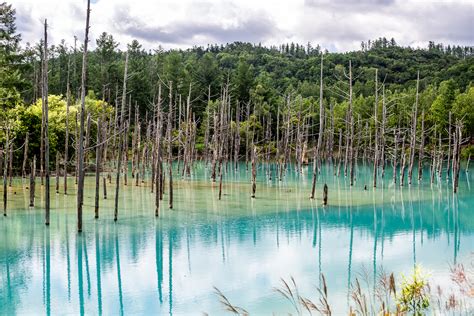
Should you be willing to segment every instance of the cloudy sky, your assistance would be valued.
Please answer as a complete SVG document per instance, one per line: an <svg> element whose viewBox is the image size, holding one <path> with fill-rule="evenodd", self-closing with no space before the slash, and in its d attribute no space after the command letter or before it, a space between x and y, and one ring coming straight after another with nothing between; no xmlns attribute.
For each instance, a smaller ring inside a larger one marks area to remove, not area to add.
<svg viewBox="0 0 474 316"><path fill-rule="evenodd" d="M185 48L197 45L243 41L270 45L291 42L319 44L330 51L344 51L360 48L360 42L380 37L395 38L400 45L425 46L429 40L451 44L474 45L474 0L256 0L91 0L91 46L95 47L95 40L101 32L111 33L123 47L133 39L137 39L147 49L156 48L160 45L166 48ZM82 42L85 23L86 0L9 0L17 10L17 26L23 37L24 42L36 42L42 35L41 22L46 17L50 25L50 41L57 44L62 38L71 44L75 34Z"/></svg>

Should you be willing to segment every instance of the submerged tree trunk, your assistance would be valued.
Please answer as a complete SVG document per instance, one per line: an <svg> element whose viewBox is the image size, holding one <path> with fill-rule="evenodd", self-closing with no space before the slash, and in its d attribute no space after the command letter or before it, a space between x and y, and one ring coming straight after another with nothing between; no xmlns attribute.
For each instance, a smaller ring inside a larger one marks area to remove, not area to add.
<svg viewBox="0 0 474 316"><path fill-rule="evenodd" d="M56 157L56 173L55 177L56 181L56 194L60 193L59 192L59 186L60 168L60 157L59 152L57 152Z"/></svg>
<svg viewBox="0 0 474 316"><path fill-rule="evenodd" d="M396 128L394 131L394 147L393 166L393 183L396 184L397 182L397 168L398 160L397 162L398 156L398 146L399 128L397 132Z"/></svg>
<svg viewBox="0 0 474 316"><path fill-rule="evenodd" d="M383 179L385 174L386 156L386 152L385 154L386 146L386 135L387 111L385 95L385 85L383 85L382 88L382 120L381 124L380 143L380 154L379 165L381 164L382 171L381 175Z"/></svg>
<svg viewBox="0 0 474 316"><path fill-rule="evenodd" d="M44 97L44 103L43 107L44 111L44 141L45 175L45 186L46 184L45 193L45 224L48 225L50 224L50 182L49 159L49 125L48 102L48 58L47 35L47 22L45 19L44 26L44 54L45 54L43 67L44 71L44 85L43 89Z"/></svg>
<svg viewBox="0 0 474 316"><path fill-rule="evenodd" d="M373 176L373 188L377 187L377 176L378 168L379 154L379 150L378 143L379 145L378 124L378 75L378 71L379 70L375 69L375 94L374 115L374 122L375 128L374 126L375 133L374 144L375 151L374 149Z"/></svg>
<svg viewBox="0 0 474 316"><path fill-rule="evenodd" d="M423 109L422 113L421 132L421 138L419 150L418 172L418 181L421 181L422 179L423 169L424 149L425 144L424 143L424 137L425 139L424 132L425 132L424 128L425 118L425 113Z"/></svg>
<svg viewBox="0 0 474 316"><path fill-rule="evenodd" d="M7 201L8 197L7 180L8 163L9 149L10 144L9 143L9 131L7 128L6 136L6 140L4 149L2 153L3 167L3 215L7 217Z"/></svg>
<svg viewBox="0 0 474 316"><path fill-rule="evenodd" d="M312 187L310 199L315 199L315 191L317 176L317 174L320 168L320 152L322 144L323 139L324 125L324 117L323 94L323 54L321 54L320 79L320 85L319 108L319 131L316 149L315 150L313 160L313 170Z"/></svg>
<svg viewBox="0 0 474 316"><path fill-rule="evenodd" d="M462 133L462 127L461 122L457 121L455 128L455 139L454 148L455 154L453 154L453 192L457 194L459 178L460 166L461 153Z"/></svg>
<svg viewBox="0 0 474 316"><path fill-rule="evenodd" d="M29 205L30 207L34 207L35 197L35 188L36 168L36 156L34 156L32 161L30 164L30 186L29 190L30 196L30 201Z"/></svg>
<svg viewBox="0 0 474 316"><path fill-rule="evenodd" d="M252 153L251 157L252 177L252 193L251 197L254 198L255 198L256 194L256 184L257 168L256 163L257 149L255 145L253 143L252 146Z"/></svg>
<svg viewBox="0 0 474 316"><path fill-rule="evenodd" d="M67 195L67 191L68 187L67 182L67 175L69 159L69 116L70 98L71 100L70 91L70 57L68 60L67 76L66 97L66 111L65 134L65 141L64 164L64 176L63 174L64 180L64 194Z"/></svg>
<svg viewBox="0 0 474 316"><path fill-rule="evenodd" d="M402 138L401 155L401 159L400 178L400 186L404 186L405 173L406 165L406 160L405 141L405 136L404 134Z"/></svg>
<svg viewBox="0 0 474 316"><path fill-rule="evenodd" d="M121 105L120 118L118 127L119 133L118 156L117 163L116 186L115 191L114 214L114 221L117 221L118 217L118 205L119 195L120 181L121 167L123 156L123 139L122 135L124 127L124 115L126 103L126 95L127 97L126 91L128 64L128 50L125 56L125 63L124 76Z"/></svg>
<svg viewBox="0 0 474 316"><path fill-rule="evenodd" d="M9 183L9 187L12 187L13 175L13 143L12 141L9 152L8 151L9 157L8 171Z"/></svg>
<svg viewBox="0 0 474 316"><path fill-rule="evenodd" d="M172 161L172 105L173 107L172 100L172 82L170 82L169 85L169 103L167 128L168 148L168 161L169 183L169 190L168 194L169 198L169 209L173 209L173 184Z"/></svg>
<svg viewBox="0 0 474 316"><path fill-rule="evenodd" d="M451 111L449 111L448 128L448 157L446 169L446 180L450 179L449 178L451 166L451 158L452 138L452 115Z"/></svg>
<svg viewBox="0 0 474 316"><path fill-rule="evenodd" d="M80 125L78 148L78 156L79 160L78 169L78 176L77 199L77 224L78 232L82 232L82 214L84 194L84 136L83 138L84 132L85 117L86 111L85 106L86 86L87 64L87 55L88 41L89 31L90 9L90 0L88 0L87 5L86 22L84 43L82 65L81 88L81 102Z"/></svg>
<svg viewBox="0 0 474 316"><path fill-rule="evenodd" d="M323 191L323 204L325 207L328 203L328 188L327 184L324 184Z"/></svg>
<svg viewBox="0 0 474 316"><path fill-rule="evenodd" d="M151 180L155 182L155 217L159 217L159 212L160 204L162 189L162 184L161 177L162 179L161 153L162 149L161 142L162 123L161 104L161 82L158 88L158 99L156 109L155 135L155 144L154 142L155 150L155 178Z"/></svg>
<svg viewBox="0 0 474 316"><path fill-rule="evenodd" d="M97 125L97 138L96 149L95 178L95 203L94 207L95 213L95 219L99 219L99 204L100 184L100 180L101 158L102 149L101 140L101 122L100 118L98 118Z"/></svg>
<svg viewBox="0 0 474 316"><path fill-rule="evenodd" d="M26 135L24 147L24 152L22 168L22 177L25 178L26 178L26 167L28 156L29 137L29 132L27 132Z"/></svg>
<svg viewBox="0 0 474 316"><path fill-rule="evenodd" d="M412 119L411 135L410 150L410 159L408 173L408 184L410 185L412 182L413 167L415 154L416 142L417 119L418 112L419 90L419 70L417 74L416 91L416 95L415 102Z"/></svg>
<svg viewBox="0 0 474 316"><path fill-rule="evenodd" d="M349 116L350 138L349 145L350 143L349 149L350 147L350 185L353 186L354 182L354 162L355 164L354 157L354 130L353 107L353 96L352 73L352 65L350 60L349 63Z"/></svg>

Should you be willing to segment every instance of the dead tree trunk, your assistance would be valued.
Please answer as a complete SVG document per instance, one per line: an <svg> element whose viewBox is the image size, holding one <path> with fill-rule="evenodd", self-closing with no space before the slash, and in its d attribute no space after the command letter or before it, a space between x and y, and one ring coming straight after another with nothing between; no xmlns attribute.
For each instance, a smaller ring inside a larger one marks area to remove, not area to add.
<svg viewBox="0 0 474 316"><path fill-rule="evenodd" d="M334 115L334 104L332 103L330 103L330 123L331 123L330 127L328 143L328 147L327 152L328 150L329 158L331 163L334 163L334 130L335 126Z"/></svg>
<svg viewBox="0 0 474 316"><path fill-rule="evenodd" d="M26 178L26 167L28 156L29 138L29 132L26 133L24 152L24 156L22 167L22 177L25 178Z"/></svg>
<svg viewBox="0 0 474 316"><path fill-rule="evenodd" d="M119 195L120 181L121 167L123 156L123 137L122 135L124 127L124 115L126 103L126 95L127 97L126 89L128 65L128 50L125 56L125 62L124 77L122 95L122 99L120 115L120 120L118 125L119 135L118 140L119 138L118 153L117 165L116 184L115 193L114 216L114 221L117 221L118 217L118 205Z"/></svg>
<svg viewBox="0 0 474 316"><path fill-rule="evenodd" d="M34 156L32 161L30 164L30 191L29 189L30 197L30 201L29 205L30 207L34 207L35 197L35 188L36 168L36 156Z"/></svg>
<svg viewBox="0 0 474 316"><path fill-rule="evenodd" d="M40 146L40 178L41 186L45 185L44 184L44 144L45 124L44 117L45 109L44 109L45 99L44 94L45 96L44 89L45 84L44 65L45 53L43 50L43 54L41 62L42 73L41 77L42 91L42 121L41 125Z"/></svg>
<svg viewBox="0 0 474 316"><path fill-rule="evenodd" d="M452 167L452 180L453 192L456 193L457 191L457 185L456 181L457 181L456 177L458 173L457 170L457 166L458 146L458 136L457 125L454 126L454 131L453 142L454 140L453 148Z"/></svg>
<svg viewBox="0 0 474 316"><path fill-rule="evenodd" d="M424 143L425 139L424 141L425 136L424 135L425 131L424 129L425 117L425 113L423 109L422 113L421 132L421 138L419 150L418 172L418 181L421 181L422 179L423 169L424 149L425 144Z"/></svg>
<svg viewBox="0 0 474 316"><path fill-rule="evenodd" d="M3 215L7 217L7 203L8 195L7 180L8 174L7 176L8 168L8 164L9 158L8 160L9 152L10 141L9 138L9 129L7 129L5 146L2 154L3 158L3 180Z"/></svg>
<svg viewBox="0 0 474 316"><path fill-rule="evenodd" d="M12 187L13 175L13 143L12 141L9 152L8 151L9 157L8 171L9 181L9 187Z"/></svg>
<svg viewBox="0 0 474 316"><path fill-rule="evenodd" d="M438 155L436 168L438 175L438 181L441 180L442 169L443 155L444 157L442 142L442 138L441 133L440 131L438 140L439 148L439 155Z"/></svg>
<svg viewBox="0 0 474 316"><path fill-rule="evenodd" d="M77 213L78 219L77 227L79 233L82 232L82 214L84 194L84 136L84 129L86 109L85 108L86 85L87 65L87 55L88 41L89 31L90 9L90 0L88 0L87 5L86 22L84 43L82 64L81 87L81 104L80 123L80 127L78 149L79 156L78 175L77 200Z"/></svg>
<svg viewBox="0 0 474 316"><path fill-rule="evenodd" d="M430 183L432 184L434 183L434 179L436 167L437 154L436 149L436 142L433 142L432 140L432 151L431 156L430 175ZM435 126L434 130L436 131L436 125ZM435 133L434 137L435 135L436 137L436 132Z"/></svg>
<svg viewBox="0 0 474 316"><path fill-rule="evenodd" d="M453 192L457 194L459 177L460 167L461 152L462 134L462 127L461 122L458 121L455 126L455 145L454 143L455 148L454 149L455 153L453 156Z"/></svg>
<svg viewBox="0 0 474 316"><path fill-rule="evenodd" d="M323 94L323 55L321 52L320 79L320 85L319 108L319 131L317 145L316 149L314 153L313 162L313 175L312 182L311 199L315 199L315 191L317 176L317 174L320 168L320 161L319 163L320 156L320 152L323 140L324 124L324 117Z"/></svg>
<svg viewBox="0 0 474 316"><path fill-rule="evenodd" d="M126 126L126 130L123 137L124 137L124 146L125 146L123 155L124 159L123 169L124 175L124 185L127 186L128 184L128 159L129 139L130 128L131 118L131 97L130 95L129 102L128 113Z"/></svg>
<svg viewBox="0 0 474 316"><path fill-rule="evenodd" d="M449 111L448 128L448 157L446 169L446 180L450 179L449 178L451 165L451 156L452 138L452 115L451 111Z"/></svg>
<svg viewBox="0 0 474 316"><path fill-rule="evenodd" d="M353 97L352 76L352 70L351 61L349 61L349 115L350 137L350 185L352 186L354 183L354 165L355 161L354 156L354 125L353 112L352 114L353 108Z"/></svg>
<svg viewBox="0 0 474 316"><path fill-rule="evenodd" d="M211 87L209 84L208 89L208 99L206 109L206 128L204 136L204 157L207 168L209 156L208 158L209 151L208 153L208 147L210 131L210 114L209 110L211 98Z"/></svg>
<svg viewBox="0 0 474 316"><path fill-rule="evenodd" d="M69 116L70 98L71 100L70 91L70 57L68 60L67 76L66 97L66 107L65 138L65 142L64 165L64 176L63 174L64 180L64 194L67 195L67 187L68 189L67 180L67 174L69 159Z"/></svg>
<svg viewBox="0 0 474 316"><path fill-rule="evenodd" d="M399 132L398 130L398 134L396 129L394 129L394 144L393 169L393 183L396 184L397 182L397 168L398 160L397 162L398 148L398 140Z"/></svg>
<svg viewBox="0 0 474 316"><path fill-rule="evenodd" d="M340 172L342 159L342 150L343 134L341 129L339 129L339 134L338 151L338 161L337 168L335 171L335 175L340 176Z"/></svg>
<svg viewBox="0 0 474 316"><path fill-rule="evenodd" d="M99 219L99 202L100 184L100 180L101 158L102 149L101 140L101 122L100 118L98 118L97 125L97 136L96 148L95 179L95 208L94 206L95 214L95 219Z"/></svg>
<svg viewBox="0 0 474 316"><path fill-rule="evenodd" d="M47 35L47 22L45 19L44 26L44 54L45 54L43 67L44 71L44 85L43 89L44 97L44 106L43 104L44 112L43 111L44 119L44 144L45 170L45 183L46 187L45 192L45 224L48 226L50 223L50 183L49 160L49 128L48 99L48 58Z"/></svg>
<svg viewBox="0 0 474 316"><path fill-rule="evenodd" d="M283 173L286 172L287 164L290 158L289 138L290 134L291 122L291 102L290 95L288 95L286 100L287 104L286 127L284 138L284 147L283 149L284 153L283 162L280 169L280 173L279 180L282 181L283 179Z"/></svg>
<svg viewBox="0 0 474 316"><path fill-rule="evenodd" d="M416 92L416 96L414 108L413 112L411 132L410 154L410 158L408 174L408 184L410 185L412 181L413 168L415 153L416 141L417 119L418 111L419 89L419 70L417 74Z"/></svg>
<svg viewBox="0 0 474 316"><path fill-rule="evenodd" d="M238 169L239 152L240 148L240 105L238 101L237 103L236 116L236 126L234 142L234 168L236 172Z"/></svg>
<svg viewBox="0 0 474 316"><path fill-rule="evenodd" d="M375 69L375 94L374 115L374 123L375 137L374 141L375 147L374 153L373 180L373 188L377 187L377 178L378 166L379 150L378 146L379 142L378 125L378 75L378 69Z"/></svg>
<svg viewBox="0 0 474 316"><path fill-rule="evenodd" d="M169 183L169 193L168 191L169 199L169 209L173 209L173 184L172 161L172 105L173 107L172 98L172 82L170 82L169 85L169 99L168 120L167 124L168 152L168 161Z"/></svg>
<svg viewBox="0 0 474 316"><path fill-rule="evenodd" d="M253 143L252 146L252 154L251 158L252 176L252 193L251 197L254 198L255 198L256 194L256 182L257 168L256 163L257 149L255 145Z"/></svg>
<svg viewBox="0 0 474 316"><path fill-rule="evenodd" d="M162 125L161 102L161 83L158 88L158 97L156 113L155 142L156 151L155 156L156 156L155 161L156 166L155 167L155 178L153 179L155 182L155 217L159 217L159 212L161 196L162 192L162 175L161 154L162 148L161 141Z"/></svg>
<svg viewBox="0 0 474 316"><path fill-rule="evenodd" d="M59 186L60 168L60 157L59 152L57 152L56 157L56 173L55 177L56 181L56 194L60 193L59 192Z"/></svg>
<svg viewBox="0 0 474 316"><path fill-rule="evenodd" d="M387 111L385 95L385 85L383 85L382 88L382 120L381 124L380 143L380 154L379 165L381 165L382 170L382 174L381 175L383 179L385 174L386 156L385 158L386 154L385 152L386 148L386 136L385 138L387 119Z"/></svg>
<svg viewBox="0 0 474 316"><path fill-rule="evenodd" d="M139 181L140 175L139 177L140 171L139 173L140 167L140 160L139 160L141 141L141 128L138 122L138 117L137 120L137 125L139 126L136 126L137 136L135 140L135 147L134 154L135 152L134 164L133 168L136 170L132 171L135 178L135 186L139 186ZM133 150L132 153L133 155Z"/></svg>
<svg viewBox="0 0 474 316"><path fill-rule="evenodd" d="M466 164L465 171L467 174L469 171L469 165L471 157L471 154L469 154Z"/></svg>
<svg viewBox="0 0 474 316"><path fill-rule="evenodd" d="M323 191L323 204L325 207L328 203L328 188L327 184L324 184Z"/></svg>
<svg viewBox="0 0 474 316"><path fill-rule="evenodd" d="M400 178L400 186L404 186L405 173L406 165L406 160L405 141L405 136L404 134L402 138L401 155L401 159Z"/></svg>
<svg viewBox="0 0 474 316"><path fill-rule="evenodd" d="M76 186L78 184L79 170L79 145L78 147L79 141L79 129L78 118L78 114L76 111L75 116L75 135L76 145L75 154L76 158L75 173L75 182Z"/></svg>
<svg viewBox="0 0 474 316"><path fill-rule="evenodd" d="M132 178L135 178L135 175L137 167L136 164L137 164L136 155L138 148L137 148L139 133L140 133L140 129L138 121L138 115L137 102L135 102L135 117L134 128L132 136L132 151L131 155L132 155L131 165L132 169L132 173L131 174Z"/></svg>
<svg viewBox="0 0 474 316"><path fill-rule="evenodd" d="M246 148L245 146L246 154L246 169L248 172L248 163L250 150L249 147L249 143L250 139L249 135L250 127L249 129L250 123L250 100L247 104L247 118L246 137Z"/></svg>
<svg viewBox="0 0 474 316"><path fill-rule="evenodd" d="M344 166L344 176L347 177L348 165L349 160L350 140L350 116L348 111L346 114L346 121L345 128L346 126L345 135L345 147Z"/></svg>

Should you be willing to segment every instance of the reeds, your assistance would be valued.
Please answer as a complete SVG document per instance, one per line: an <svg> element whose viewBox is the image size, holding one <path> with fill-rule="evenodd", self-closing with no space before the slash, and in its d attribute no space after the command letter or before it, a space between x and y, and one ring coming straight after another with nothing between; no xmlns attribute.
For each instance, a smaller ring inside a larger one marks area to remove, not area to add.
<svg viewBox="0 0 474 316"><path fill-rule="evenodd" d="M422 315L424 311L429 314L440 315L450 314L461 315L474 315L474 261L467 266L463 264L457 264L450 267L451 279L453 288L446 285L433 287L423 270L419 266L415 267L412 275L401 282L398 286L394 273L387 273L381 268L376 276L372 277L367 269L363 268L350 287L350 302L347 313L351 316L358 315L366 316L371 315ZM314 300L301 294L297 283L292 276L287 280L281 278L281 285L272 289L284 298L290 304L295 315L332 315L333 310L329 302L328 288L325 276L321 273L321 286L316 289L317 296ZM226 310L236 315L249 315L248 311L232 304L220 290L214 287L215 292L219 298L220 302ZM412 308L421 300L424 304L425 309ZM410 293L409 289L417 291ZM437 291L432 291L434 287Z"/></svg>
<svg viewBox="0 0 474 316"><path fill-rule="evenodd" d="M218 288L214 286L215 293L219 298L220 303L222 304L226 311L227 311L235 315L239 315L244 316L249 315L249 314L246 310L242 308L232 304L229 300Z"/></svg>

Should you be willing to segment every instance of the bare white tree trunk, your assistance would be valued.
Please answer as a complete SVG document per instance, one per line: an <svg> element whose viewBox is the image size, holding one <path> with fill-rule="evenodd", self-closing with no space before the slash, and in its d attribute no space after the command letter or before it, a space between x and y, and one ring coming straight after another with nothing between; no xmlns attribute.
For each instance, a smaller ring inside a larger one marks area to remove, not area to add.
<svg viewBox="0 0 474 316"><path fill-rule="evenodd" d="M416 145L416 141L417 119L418 113L419 91L419 70L417 74L416 90L416 94L415 103L413 111L411 131L410 155L410 158L408 174L408 184L410 185L412 182L412 178L414 161Z"/></svg>
<svg viewBox="0 0 474 316"><path fill-rule="evenodd" d="M376 69L375 72L375 94L374 115L374 128L375 132L374 145L374 158L373 179L373 187L375 188L377 185L378 160L379 158L379 150L378 145L379 145L378 114L378 69Z"/></svg>
<svg viewBox="0 0 474 316"><path fill-rule="evenodd" d="M43 98L44 106L43 104L44 114L43 112L44 120L44 144L45 170L45 186L46 184L45 193L45 224L48 226L50 223L50 182L49 159L49 125L48 102L48 58L47 35L47 20L45 20L44 25L44 64L43 68L44 80L43 92L44 96Z"/></svg>
<svg viewBox="0 0 474 316"><path fill-rule="evenodd" d="M117 221L118 217L118 205L120 182L121 167L123 156L123 138L122 134L124 127L124 115L126 104L126 99L127 95L126 90L127 85L128 59L128 51L126 52L125 61L124 78L123 85L120 115L120 119L118 125L119 134L118 139L119 139L118 150L117 168L116 181L115 195L114 208L114 221Z"/></svg>
<svg viewBox="0 0 474 316"><path fill-rule="evenodd" d="M78 167L78 176L77 199L77 210L78 222L77 224L78 232L82 232L82 214L84 194L84 134L85 116L86 112L85 107L86 85L87 67L87 55L89 30L90 12L90 0L88 0L87 5L86 22L84 43L82 65L81 88L81 104L80 127L78 145L79 162Z"/></svg>
<svg viewBox="0 0 474 316"><path fill-rule="evenodd" d="M319 131L317 145L316 149L314 153L313 162L313 175L312 182L311 199L315 199L315 189L317 177L317 173L319 172L320 166L320 152L322 144L323 139L324 125L324 117L323 94L323 53L321 53L320 78L320 85L319 108Z"/></svg>

